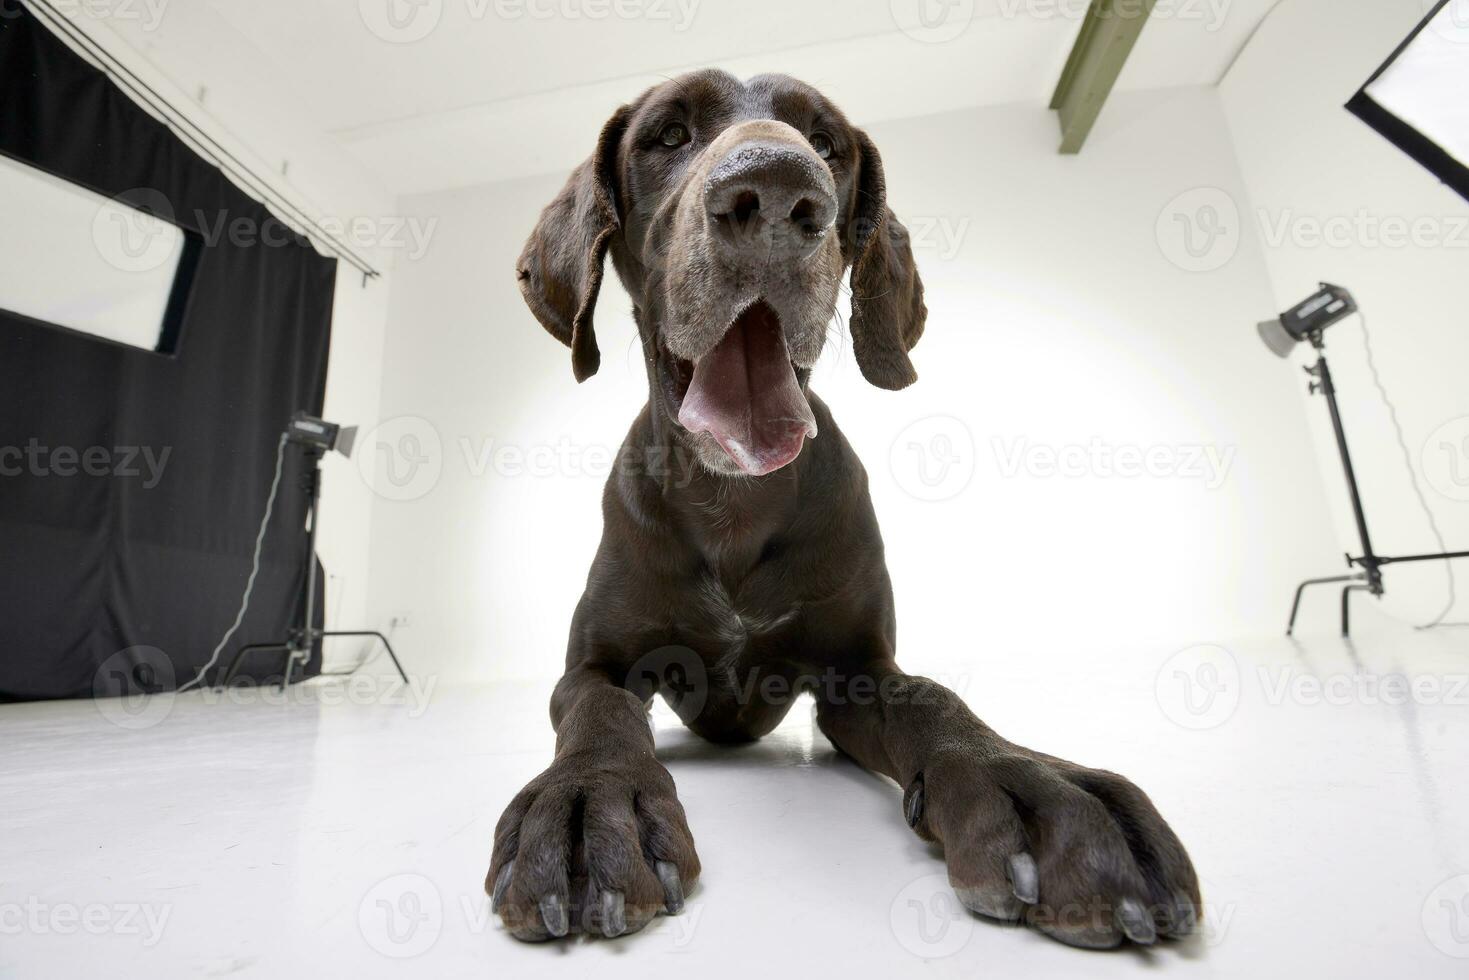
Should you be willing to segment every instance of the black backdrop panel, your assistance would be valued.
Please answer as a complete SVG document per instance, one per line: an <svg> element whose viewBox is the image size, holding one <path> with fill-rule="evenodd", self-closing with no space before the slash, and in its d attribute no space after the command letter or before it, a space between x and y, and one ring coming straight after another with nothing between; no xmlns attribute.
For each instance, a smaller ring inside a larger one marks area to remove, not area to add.
<svg viewBox="0 0 1469 980"><path fill-rule="evenodd" d="M324 391L336 264L281 227L267 212L51 33L24 8L8 2L0 26L0 153L110 197L167 200L176 224L205 238L188 292L177 352L171 356L112 344L0 311L0 453L0 465L0 700L90 696L99 666L159 661L136 647L160 649L173 664L175 677L157 676L162 688L191 679L236 614L273 471L278 437L296 408L320 414ZM230 645L281 639L297 612L305 566L300 455L290 449L250 611ZM223 219L253 230L254 234L207 238ZM279 661L259 660L245 671L258 679L279 674ZM71 462L91 452L90 468ZM306 673L319 671L319 650Z"/></svg>

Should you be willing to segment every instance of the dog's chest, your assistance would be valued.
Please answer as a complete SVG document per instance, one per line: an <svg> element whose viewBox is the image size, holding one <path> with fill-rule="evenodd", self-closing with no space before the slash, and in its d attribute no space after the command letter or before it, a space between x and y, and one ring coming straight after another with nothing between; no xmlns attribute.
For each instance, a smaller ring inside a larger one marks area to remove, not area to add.
<svg viewBox="0 0 1469 980"><path fill-rule="evenodd" d="M790 502L783 496L756 489L714 495L689 505L686 539L698 557L691 574L679 584L674 616L678 642L696 650L708 667L711 679L728 678L735 680L747 670L782 659L801 621L803 602L799 591L792 588L783 553L783 537L789 523Z"/></svg>
<svg viewBox="0 0 1469 980"><path fill-rule="evenodd" d="M685 627L711 640L726 654L744 653L754 639L775 634L794 623L799 615L798 601L773 602L748 596L745 589L734 593L714 574L705 574L698 582Z"/></svg>
<svg viewBox="0 0 1469 980"><path fill-rule="evenodd" d="M789 599L775 603L754 601L744 590L733 591L712 574L701 579L687 598L678 631L680 644L693 649L701 662L694 688L698 692L700 712L685 721L702 736L719 741L752 739L769 731L783 717L799 690L794 682L793 652L800 646L795 639L801 617L800 602ZM772 693L771 684L780 685Z"/></svg>

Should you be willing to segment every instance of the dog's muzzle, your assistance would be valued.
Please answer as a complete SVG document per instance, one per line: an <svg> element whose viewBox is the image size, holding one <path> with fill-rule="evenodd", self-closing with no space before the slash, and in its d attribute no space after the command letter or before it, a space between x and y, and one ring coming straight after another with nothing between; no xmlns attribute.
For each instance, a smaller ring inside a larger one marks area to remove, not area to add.
<svg viewBox="0 0 1469 980"><path fill-rule="evenodd" d="M717 250L725 260L765 262L774 259L802 259L812 254L831 230L837 214L835 186L831 171L811 150L787 140L757 139L740 143L724 156L706 178L704 196L711 237Z"/></svg>

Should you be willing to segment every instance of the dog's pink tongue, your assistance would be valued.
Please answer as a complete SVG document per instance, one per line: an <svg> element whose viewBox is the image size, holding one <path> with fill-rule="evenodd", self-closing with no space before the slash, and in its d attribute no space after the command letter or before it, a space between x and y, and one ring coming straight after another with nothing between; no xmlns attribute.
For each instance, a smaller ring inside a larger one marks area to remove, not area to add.
<svg viewBox="0 0 1469 980"><path fill-rule="evenodd" d="M818 435L815 417L799 386L777 317L767 306L759 302L737 319L713 351L698 360L679 413L679 422L691 432L709 432L744 473L757 476L774 471L796 459L805 438Z"/></svg>

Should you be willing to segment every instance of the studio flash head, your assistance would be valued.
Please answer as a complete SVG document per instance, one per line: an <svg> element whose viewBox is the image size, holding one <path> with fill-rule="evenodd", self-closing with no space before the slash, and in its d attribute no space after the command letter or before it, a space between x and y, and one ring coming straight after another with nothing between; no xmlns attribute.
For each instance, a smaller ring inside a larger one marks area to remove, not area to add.
<svg viewBox="0 0 1469 980"><path fill-rule="evenodd" d="M1279 357L1286 358L1298 343L1309 340L1315 345L1319 340L1322 331L1358 310L1356 301L1348 290L1342 287L1323 282L1319 291L1278 318L1260 323L1257 330L1268 348Z"/></svg>
<svg viewBox="0 0 1469 980"><path fill-rule="evenodd" d="M302 411L297 411L292 417L286 431L288 441L311 448L323 453L335 450L350 458L357 432L357 426L340 426L309 415Z"/></svg>

